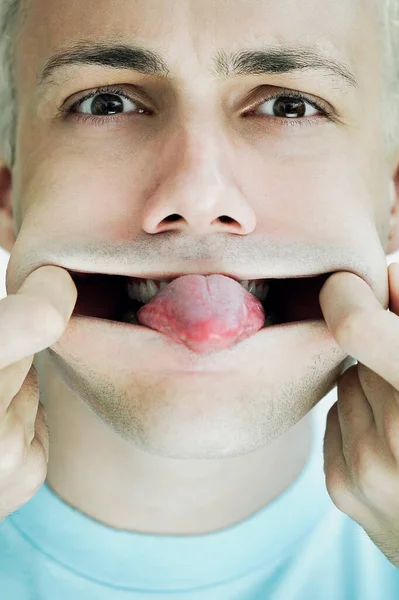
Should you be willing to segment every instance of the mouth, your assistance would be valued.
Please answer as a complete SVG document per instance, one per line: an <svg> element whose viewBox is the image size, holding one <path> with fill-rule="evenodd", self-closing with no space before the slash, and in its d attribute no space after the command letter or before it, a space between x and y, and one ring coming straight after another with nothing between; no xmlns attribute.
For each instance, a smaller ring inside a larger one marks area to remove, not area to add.
<svg viewBox="0 0 399 600"><path fill-rule="evenodd" d="M77 301L72 316L84 316L116 322L133 324L139 326L136 317L138 310L166 285L167 279L164 284L158 281L116 275L84 273L68 270L76 286L78 293ZM266 315L266 320L264 328L303 321L324 320L319 301L319 294L325 282L333 274L332 272L310 277L301 277L282 279L262 279L246 282L240 282L249 292L254 294L261 302Z"/></svg>

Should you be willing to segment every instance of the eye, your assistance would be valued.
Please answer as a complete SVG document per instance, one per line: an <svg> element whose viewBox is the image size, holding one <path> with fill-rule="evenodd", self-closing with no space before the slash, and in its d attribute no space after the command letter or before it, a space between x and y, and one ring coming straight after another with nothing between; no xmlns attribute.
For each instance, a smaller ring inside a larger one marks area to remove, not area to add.
<svg viewBox="0 0 399 600"><path fill-rule="evenodd" d="M259 114L277 118L290 119L298 119L314 117L318 112L324 116L328 116L328 111L316 102L297 93L286 92L283 94L276 95L272 97L264 98L258 109L251 111L250 115L255 115Z"/></svg>
<svg viewBox="0 0 399 600"><path fill-rule="evenodd" d="M84 114L94 117L105 117L116 114L130 112L145 113L149 112L145 109L133 99L125 94L122 89L116 88L112 89L106 88L93 91L78 100L69 107L63 109L65 113Z"/></svg>

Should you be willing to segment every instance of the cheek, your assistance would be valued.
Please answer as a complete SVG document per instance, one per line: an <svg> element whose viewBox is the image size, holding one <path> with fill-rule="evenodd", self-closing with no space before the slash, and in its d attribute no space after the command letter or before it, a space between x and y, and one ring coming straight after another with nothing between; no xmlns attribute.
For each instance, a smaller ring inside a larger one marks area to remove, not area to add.
<svg viewBox="0 0 399 600"><path fill-rule="evenodd" d="M381 176L374 181L374 189L372 199L372 212L380 241L384 248L386 247L391 232L391 228L395 223L394 215L397 210L395 206L396 196L396 191L392 181L387 177L383 180Z"/></svg>
<svg viewBox="0 0 399 600"><path fill-rule="evenodd" d="M321 156L307 156L306 159L297 157L286 157L285 161L274 160L265 164L258 179L251 184L250 191L253 205L256 212L259 231L266 234L271 232L282 240L290 241L294 240L306 242L323 239L334 244L343 240L344 245L348 244L356 232L361 232L373 225L373 215L370 208L375 202L375 184L371 186L370 181L364 177L364 169L359 164L359 160L353 161L343 155L337 158L322 152Z"/></svg>
<svg viewBox="0 0 399 600"><path fill-rule="evenodd" d="M73 159L64 157L53 165L49 164L47 169L42 165L38 166L31 179L27 179L21 191L22 204L27 220L26 226L37 228L52 235L58 233L88 237L115 242L121 242L132 234L132 226L138 223L137 209L142 205L136 169L131 168L128 174L121 173L121 169L114 169L110 167L106 170L97 168L96 164L84 165L77 156Z"/></svg>

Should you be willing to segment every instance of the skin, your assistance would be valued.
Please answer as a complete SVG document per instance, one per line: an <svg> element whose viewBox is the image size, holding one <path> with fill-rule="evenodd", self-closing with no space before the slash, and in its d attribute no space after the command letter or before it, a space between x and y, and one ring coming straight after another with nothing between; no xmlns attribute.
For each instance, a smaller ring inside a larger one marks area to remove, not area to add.
<svg viewBox="0 0 399 600"><path fill-rule="evenodd" d="M112 12L106 0L82 3L59 0L29 0L18 53L19 120L16 167L11 175L5 165L0 172L1 242L11 253L6 282L7 294L15 293L29 273L46 263L74 270L128 275L227 272L245 279L348 271L367 281L382 306L389 307L386 255L398 249L399 153L386 157L382 131L382 50L377 34L377 3L353 0L305 0L297 12L295 0L237 0L227 3L204 0L114 0ZM335 385L352 360L338 344L324 321L307 322L286 331L266 329L231 349L208 355L197 355L150 330L112 332L108 326L74 318L59 342L37 355L34 362L40 378L41 400L47 413L50 431L50 454L47 483L61 498L88 515L112 527L151 533L200 534L228 527L254 514L286 490L300 474L309 459L313 432L310 411ZM256 47L279 41L302 44L305 40L351 66L359 85L349 88L317 71L301 71L287 75L248 75L217 81L210 72L214 53ZM77 40L104 40L115 33L123 40L160 52L171 67L172 81L98 66L78 66L66 74L42 97L35 88L38 75L50 55ZM150 119L129 103L115 121L97 126L91 121L57 117L57 105L74 102L99 86L123 85L134 100L155 111ZM299 92L323 102L335 111L335 121L308 107L307 125L292 127L293 120L261 115L274 104L262 98L288 90ZM261 116L243 119L250 107ZM163 220L177 213L180 220Z"/></svg>

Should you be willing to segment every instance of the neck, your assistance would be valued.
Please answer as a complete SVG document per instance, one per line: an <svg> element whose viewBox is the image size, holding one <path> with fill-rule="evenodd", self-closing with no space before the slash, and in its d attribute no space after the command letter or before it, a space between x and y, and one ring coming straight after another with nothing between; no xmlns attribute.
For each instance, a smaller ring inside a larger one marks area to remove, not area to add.
<svg viewBox="0 0 399 600"><path fill-rule="evenodd" d="M292 428L266 447L244 456L217 460L176 460L149 455L119 437L97 417L85 404L69 393L67 398L60 392L58 380L54 386L46 380L46 390L42 400L47 414L51 440L47 484L61 499L88 516L113 528L153 534L180 535L199 535L230 527L249 517L266 506L285 491L299 476L310 457L313 431L310 413Z"/></svg>

